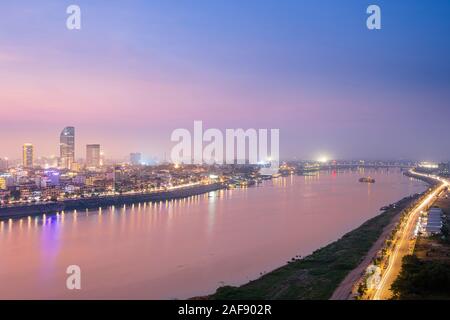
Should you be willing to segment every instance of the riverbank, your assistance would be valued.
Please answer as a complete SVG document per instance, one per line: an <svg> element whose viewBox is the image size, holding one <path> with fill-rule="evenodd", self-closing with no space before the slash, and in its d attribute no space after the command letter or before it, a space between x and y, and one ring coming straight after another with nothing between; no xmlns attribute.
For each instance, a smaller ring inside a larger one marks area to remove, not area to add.
<svg viewBox="0 0 450 320"><path fill-rule="evenodd" d="M394 205L387 206L384 212L364 223L356 229L348 233L335 242L314 252L310 255L302 259L294 258L284 266L264 275L260 278L238 287L227 286L219 288L215 294L203 298L224 300L231 299L347 299L351 294L354 283L358 281L373 258L385 241L385 239L390 233L404 210L412 206L423 194L404 198ZM433 181L429 179L420 179L428 183ZM410 173L404 174L411 177Z"/></svg>
<svg viewBox="0 0 450 320"><path fill-rule="evenodd" d="M335 290L348 274L360 264L374 244L380 237L387 226L391 223L393 218L400 214L403 210L412 204L419 196L407 197L398 202L395 207L387 210L366 222L356 229L346 234L338 240L314 252L310 255L302 259L294 258L286 265L264 275L257 279L239 287L224 286L218 289L215 294L204 298L221 300L244 299L322 299L327 299L331 298Z"/></svg>
<svg viewBox="0 0 450 320"><path fill-rule="evenodd" d="M388 226L386 226L378 239L371 248L364 259L355 269L351 271L336 289L331 298L333 300L341 300L361 298L361 296L367 289L366 280L367 282L367 270L372 266L380 267L380 265L389 265L385 258L385 253L390 250L393 243L394 234L399 227L403 218L407 212L411 211L418 201L424 197L419 197L411 207L406 210L404 210L392 218ZM403 174L409 177L418 179L427 183L432 187L438 184L436 180L422 175L418 175L411 171L408 171ZM424 192L425 195L428 194L429 190Z"/></svg>
<svg viewBox="0 0 450 320"><path fill-rule="evenodd" d="M204 185L197 185L173 190L149 193L126 195L120 195L90 198L86 198L74 199L56 202L7 207L0 207L0 219L18 218L46 213L53 213L65 210L79 210L123 205L144 202L151 202L168 200L184 198L223 189L225 186L219 183Z"/></svg>

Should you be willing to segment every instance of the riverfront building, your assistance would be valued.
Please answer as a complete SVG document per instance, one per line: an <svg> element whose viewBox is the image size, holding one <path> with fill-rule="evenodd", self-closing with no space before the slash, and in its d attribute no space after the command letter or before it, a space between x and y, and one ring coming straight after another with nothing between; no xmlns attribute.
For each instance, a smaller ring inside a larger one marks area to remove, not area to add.
<svg viewBox="0 0 450 320"><path fill-rule="evenodd" d="M439 164L439 174L445 176L449 176L450 170L450 162L446 163L443 163Z"/></svg>
<svg viewBox="0 0 450 320"><path fill-rule="evenodd" d="M434 208L431 208L427 216L427 221L426 225L425 230L428 235L439 234L443 225L442 223L442 219L443 213L442 209L432 207Z"/></svg>

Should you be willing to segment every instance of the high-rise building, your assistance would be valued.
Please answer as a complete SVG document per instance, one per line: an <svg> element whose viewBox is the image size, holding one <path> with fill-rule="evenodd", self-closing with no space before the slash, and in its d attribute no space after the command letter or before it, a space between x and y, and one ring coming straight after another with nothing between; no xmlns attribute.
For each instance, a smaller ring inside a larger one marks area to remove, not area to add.
<svg viewBox="0 0 450 320"><path fill-rule="evenodd" d="M86 166L92 168L96 168L100 166L101 155L100 150L100 145L98 144L90 144L86 145Z"/></svg>
<svg viewBox="0 0 450 320"><path fill-rule="evenodd" d="M441 175L448 176L450 173L450 162L448 163L440 163L439 166L439 174Z"/></svg>
<svg viewBox="0 0 450 320"><path fill-rule="evenodd" d="M8 168L8 159L6 158L0 158L0 170L7 170Z"/></svg>
<svg viewBox="0 0 450 320"><path fill-rule="evenodd" d="M63 129L60 135L60 167L68 169L71 169L72 165L75 160L75 127L67 127Z"/></svg>
<svg viewBox="0 0 450 320"><path fill-rule="evenodd" d="M0 190L6 190L7 188L7 181L6 176L4 176L0 175Z"/></svg>
<svg viewBox="0 0 450 320"><path fill-rule="evenodd" d="M34 163L34 149L32 144L27 143L23 145L23 167L26 168L32 168Z"/></svg>
<svg viewBox="0 0 450 320"><path fill-rule="evenodd" d="M137 165L141 164L141 153L130 153L130 163L133 165Z"/></svg>
<svg viewBox="0 0 450 320"><path fill-rule="evenodd" d="M9 187L13 186L15 181L13 177L9 174L0 174L0 190L5 190Z"/></svg>

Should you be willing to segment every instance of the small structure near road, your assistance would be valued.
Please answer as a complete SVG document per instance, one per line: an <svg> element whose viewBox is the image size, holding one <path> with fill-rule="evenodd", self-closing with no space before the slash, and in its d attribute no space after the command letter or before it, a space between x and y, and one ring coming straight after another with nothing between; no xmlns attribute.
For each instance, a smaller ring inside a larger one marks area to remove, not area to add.
<svg viewBox="0 0 450 320"><path fill-rule="evenodd" d="M426 218L424 220L424 232L426 236L430 236L441 233L441 231L443 224L443 213L442 209L436 207L432 207L429 211Z"/></svg>
<svg viewBox="0 0 450 320"><path fill-rule="evenodd" d="M370 290L377 289L380 283L381 279L381 268L375 265L370 265L366 270L366 274L367 278L366 283L368 289Z"/></svg>

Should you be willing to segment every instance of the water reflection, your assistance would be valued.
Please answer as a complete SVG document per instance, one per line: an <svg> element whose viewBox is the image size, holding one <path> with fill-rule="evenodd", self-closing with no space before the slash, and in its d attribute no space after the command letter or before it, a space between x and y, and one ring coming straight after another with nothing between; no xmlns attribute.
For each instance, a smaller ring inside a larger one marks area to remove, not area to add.
<svg viewBox="0 0 450 320"><path fill-rule="evenodd" d="M182 199L104 208L57 213L0 222L0 298L74 298L65 289L65 268L72 263L80 265L86 278L85 287L75 298L183 298L212 292L222 282L235 285L256 277L263 271L271 270L298 254L304 255L332 241L375 215L380 207L425 189L423 182L403 177L399 170L347 171L324 172L308 176L288 176L265 182L263 186L214 192ZM369 174L378 182L366 185L358 182L359 177Z"/></svg>

